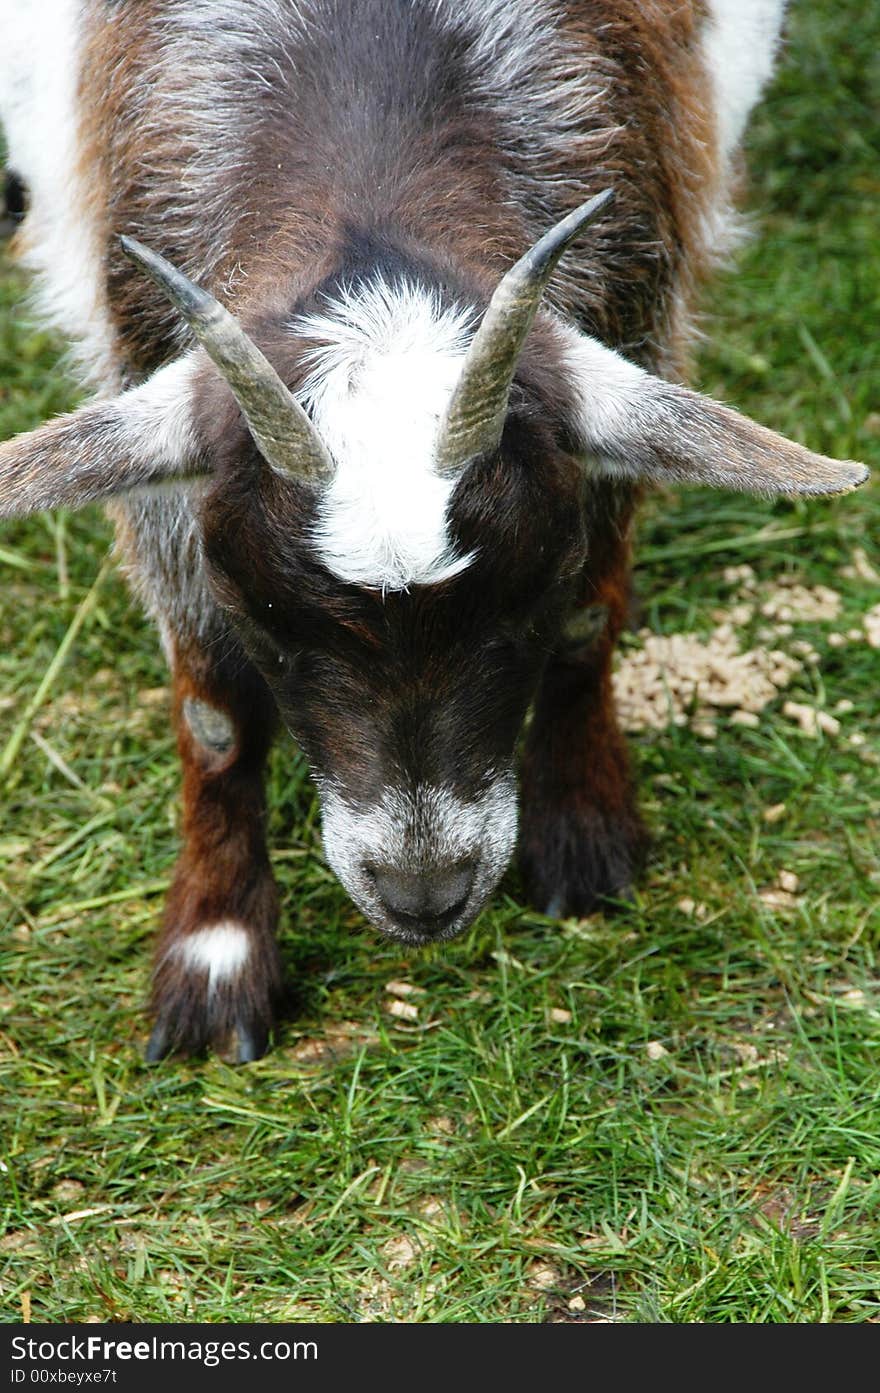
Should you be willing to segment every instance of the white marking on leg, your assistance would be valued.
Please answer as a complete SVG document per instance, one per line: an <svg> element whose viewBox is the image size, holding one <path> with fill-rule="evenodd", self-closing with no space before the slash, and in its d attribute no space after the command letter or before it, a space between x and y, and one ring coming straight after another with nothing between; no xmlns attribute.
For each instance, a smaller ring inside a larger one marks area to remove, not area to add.
<svg viewBox="0 0 880 1393"><path fill-rule="evenodd" d="M239 973L248 959L251 949L250 937L246 929L235 921L229 920L195 931L171 946L169 951L179 958L190 971L208 972L208 995L213 994L219 984L228 980Z"/></svg>

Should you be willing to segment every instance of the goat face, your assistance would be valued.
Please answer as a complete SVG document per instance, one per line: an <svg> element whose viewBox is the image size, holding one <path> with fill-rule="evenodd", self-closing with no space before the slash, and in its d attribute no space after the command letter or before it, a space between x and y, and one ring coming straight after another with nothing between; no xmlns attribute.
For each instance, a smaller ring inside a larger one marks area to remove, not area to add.
<svg viewBox="0 0 880 1393"><path fill-rule="evenodd" d="M472 921L496 885L514 849L517 827L514 757L518 733L548 652L552 650L586 550L579 504L581 470L555 447L546 426L513 412L499 453L472 464L452 492L448 529L457 555L470 558L467 565L439 582L388 592L342 582L323 565L314 545L317 509L313 498L251 459L245 471L236 445L201 505L201 527L212 584L248 654L262 674L288 727L306 753L321 794L325 856L352 898L379 930L410 944L450 938Z"/></svg>
<svg viewBox="0 0 880 1393"><path fill-rule="evenodd" d="M588 481L603 476L614 480L698 483L768 493L842 493L865 481L865 467L813 454L709 399L657 379L552 315L533 324L541 291L566 243L608 202L601 194L547 233L500 281L472 338L463 328L474 319L433 295L367 292L336 305L337 344L322 364L323 396L306 377L316 337L282 315L267 335L283 378L228 311L155 254L129 241L127 247L183 313L220 373L215 375L198 349L161 368L147 382L0 447L0 516L87 502L155 484L212 477L197 506L204 559L216 597L310 760L323 797L326 856L355 900L379 927L407 943L449 937L471 921L504 870L516 836L513 760L517 735L547 654L555 651L586 555ZM418 508L391 506L397 532L372 527L376 487L390 504L407 503L411 477L422 480L428 527ZM422 387L411 346L421 336L440 357ZM350 463L366 448L365 489L351 491ZM350 562L351 518L361 512L368 521ZM371 368L364 370L362 308L370 322ZM410 391L422 396L417 419L409 416ZM386 540L392 541L393 565L381 559ZM383 471L382 450L393 453L394 468Z"/></svg>

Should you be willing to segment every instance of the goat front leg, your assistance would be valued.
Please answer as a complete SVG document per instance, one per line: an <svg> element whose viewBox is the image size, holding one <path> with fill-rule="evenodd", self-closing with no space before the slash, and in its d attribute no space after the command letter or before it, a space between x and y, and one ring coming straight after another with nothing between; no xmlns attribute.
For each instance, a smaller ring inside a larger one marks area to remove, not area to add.
<svg viewBox="0 0 880 1393"><path fill-rule="evenodd" d="M193 1053L209 1046L240 1063L256 1059L265 1052L281 975L276 936L278 900L265 840L264 765L276 721L275 706L262 679L242 657L221 659L191 642L185 649L180 643L172 654L174 678L174 715L183 770L183 849L177 864L156 949L151 1005L155 1023L145 1056L151 1062L173 1052Z"/></svg>
<svg viewBox="0 0 880 1393"><path fill-rule="evenodd" d="M581 626L580 638L570 639L549 662L541 682L525 746L522 773L522 818L519 853L520 866L531 902L552 917L587 914L608 903L627 899L646 852L647 836L637 809L625 739L616 721L611 670L614 647L627 616L630 592L628 530L635 500L630 492L595 484L594 511L602 520L585 572L574 627Z"/></svg>

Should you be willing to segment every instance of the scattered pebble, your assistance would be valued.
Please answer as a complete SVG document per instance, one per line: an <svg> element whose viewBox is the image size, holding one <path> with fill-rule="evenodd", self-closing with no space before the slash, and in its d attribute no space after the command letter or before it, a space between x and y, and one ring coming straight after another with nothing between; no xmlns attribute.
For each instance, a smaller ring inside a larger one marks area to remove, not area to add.
<svg viewBox="0 0 880 1393"><path fill-rule="evenodd" d="M391 1271L408 1267L414 1262L417 1255L417 1250L411 1239L404 1235L389 1239L383 1246L382 1252Z"/></svg>
<svg viewBox="0 0 880 1393"><path fill-rule="evenodd" d="M660 1041L655 1040L647 1042L646 1051L648 1058L652 1061L657 1061L669 1056L669 1052L666 1048Z"/></svg>
<svg viewBox="0 0 880 1393"><path fill-rule="evenodd" d="M840 992L836 998L839 1003L844 1006L853 1009L863 1009L869 1004L864 990L860 988L847 988Z"/></svg>
<svg viewBox="0 0 880 1393"><path fill-rule="evenodd" d="M869 646L876 649L880 649L880 603L866 613L863 617L863 625Z"/></svg>
<svg viewBox="0 0 880 1393"><path fill-rule="evenodd" d="M758 728L760 725L760 717L755 713L750 711L738 709L731 714L730 721L731 724L749 728Z"/></svg>
<svg viewBox="0 0 880 1393"><path fill-rule="evenodd" d="M429 1130L441 1135L449 1136L454 1134L456 1127L455 1121L451 1117L444 1115L438 1115L428 1120L427 1127Z"/></svg>
<svg viewBox="0 0 880 1393"><path fill-rule="evenodd" d="M796 897L791 893L780 888L770 888L759 892L758 898L768 908L784 912L795 910L799 906Z"/></svg>
<svg viewBox="0 0 880 1393"><path fill-rule="evenodd" d="M853 550L851 564L842 567L840 571L841 576L847 579L860 579L873 584L880 584L880 575L868 558L864 548L858 547Z"/></svg>
<svg viewBox="0 0 880 1393"><path fill-rule="evenodd" d="M54 1201L63 1205L70 1205L85 1195L86 1191L85 1185L73 1179L65 1178L53 1186L51 1193Z"/></svg>
<svg viewBox="0 0 880 1393"><path fill-rule="evenodd" d="M707 905L701 902L699 903L687 896L680 899L677 903L678 909L689 917L695 917L701 921L705 919L708 913Z"/></svg>
<svg viewBox="0 0 880 1393"><path fill-rule="evenodd" d="M784 716L796 722L804 734L815 738L820 732L832 736L837 735L840 730L840 722L828 713L795 701L787 701L782 708Z"/></svg>
<svg viewBox="0 0 880 1393"><path fill-rule="evenodd" d="M837 618L840 612L842 601L839 593L823 585L808 587L782 576L778 581L776 590L760 605L760 613L767 618L799 622L827 621Z"/></svg>
<svg viewBox="0 0 880 1393"><path fill-rule="evenodd" d="M385 991L393 996L401 998L406 998L416 995L424 995L426 990L409 982L392 980L385 984Z"/></svg>
<svg viewBox="0 0 880 1393"><path fill-rule="evenodd" d="M708 741L714 740L717 736L718 727L716 722L712 720L693 720L691 728L694 734L699 738Z"/></svg>
<svg viewBox="0 0 880 1393"><path fill-rule="evenodd" d="M582 1297L576 1295L569 1300L568 1305L569 1310L576 1312L583 1312L586 1308L586 1304Z"/></svg>
<svg viewBox="0 0 880 1393"><path fill-rule="evenodd" d="M743 627L751 621L754 615L755 607L753 603L739 603L733 607L730 613L730 622Z"/></svg>
<svg viewBox="0 0 880 1393"><path fill-rule="evenodd" d="M782 870L778 876L778 884L781 889L788 893L793 894L798 890L799 882L799 877L793 872Z"/></svg>
<svg viewBox="0 0 880 1393"><path fill-rule="evenodd" d="M389 1013L397 1018L412 1021L418 1020L419 1007L413 1004L396 998L388 1004L387 1009Z"/></svg>
<svg viewBox="0 0 880 1393"><path fill-rule="evenodd" d="M549 1009L549 1019L552 1023L563 1024L569 1024L572 1019L572 1013L562 1008L554 1008Z"/></svg>
<svg viewBox="0 0 880 1393"><path fill-rule="evenodd" d="M791 645L791 651L799 657L803 657L806 662L810 664L818 662L819 658L819 654L812 644L805 640L796 640Z"/></svg>
<svg viewBox="0 0 880 1393"><path fill-rule="evenodd" d="M548 1290L558 1286L561 1281L561 1276L558 1270L552 1265L543 1263L535 1263L529 1269L528 1282L531 1287L541 1290Z"/></svg>
<svg viewBox="0 0 880 1393"><path fill-rule="evenodd" d="M757 577L753 568L747 564L735 566L727 566L723 572L723 578L726 583L739 586L744 590L750 590L757 587Z"/></svg>
<svg viewBox="0 0 880 1393"><path fill-rule="evenodd" d="M785 816L787 809L785 803L780 803L767 807L762 814L762 818L765 823L774 824L780 821Z"/></svg>

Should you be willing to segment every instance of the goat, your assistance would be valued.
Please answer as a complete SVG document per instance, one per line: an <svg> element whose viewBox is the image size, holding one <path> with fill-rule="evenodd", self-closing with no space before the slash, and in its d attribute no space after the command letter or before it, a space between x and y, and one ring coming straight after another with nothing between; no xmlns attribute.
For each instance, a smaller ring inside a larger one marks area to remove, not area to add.
<svg viewBox="0 0 880 1393"><path fill-rule="evenodd" d="M183 785L183 843L155 952L149 1060L211 1046L246 1062L265 1051L279 979L277 895L264 836L263 764L279 719L302 745L320 793L325 856L354 901L380 931L407 945L448 939L469 924L493 892L517 844L527 892L549 916L585 913L628 894L646 843L609 685L611 657L627 611L630 520L642 486L682 482L771 494L836 495L864 482L864 467L819 456L680 384L696 286L730 234L729 188L747 115L772 67L785 0L202 0L6 0L0 95L13 168L29 187L30 209L19 237L49 320L68 335L95 400L0 447L0 517L107 501L134 589L157 622L171 669ZM531 707L521 760L522 817L518 819L515 763L520 732Z"/></svg>

